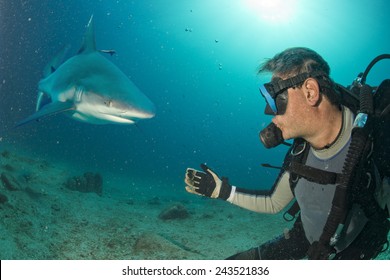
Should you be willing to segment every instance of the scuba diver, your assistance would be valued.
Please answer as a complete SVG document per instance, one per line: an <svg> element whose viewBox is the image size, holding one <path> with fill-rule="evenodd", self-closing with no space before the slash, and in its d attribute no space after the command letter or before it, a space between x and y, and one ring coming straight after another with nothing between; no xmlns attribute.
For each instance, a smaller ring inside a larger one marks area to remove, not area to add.
<svg viewBox="0 0 390 280"><path fill-rule="evenodd" d="M275 214L292 204L284 216L286 220L296 220L289 231L259 246L236 254L227 259L272 259L372 259L388 248L390 195L389 138L389 80L385 80L379 87L372 88L364 83L369 69L354 82L348 89L334 82L330 77L330 66L317 52L307 48L298 47L287 49L261 64L259 74L272 73L271 81L258 87L267 104L265 113L273 115L272 121L260 134L260 138L266 149L282 144L290 145L276 181L270 190L251 190L231 185L226 177L220 177L205 164L201 164L201 171L188 167L185 176L186 190L190 193L224 200L252 211ZM284 141L294 139L292 145Z"/></svg>

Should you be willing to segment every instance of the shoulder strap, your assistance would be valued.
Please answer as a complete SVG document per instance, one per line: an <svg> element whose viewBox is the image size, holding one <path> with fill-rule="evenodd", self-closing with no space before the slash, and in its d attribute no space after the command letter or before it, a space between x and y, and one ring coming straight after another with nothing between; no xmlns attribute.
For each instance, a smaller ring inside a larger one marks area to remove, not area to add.
<svg viewBox="0 0 390 280"><path fill-rule="evenodd" d="M309 150L309 146L307 142L303 139L301 138L297 138L299 139L295 139L293 144L290 150L289 151L288 160L289 161L284 163L283 168L288 171L290 172L290 187L294 194L295 187L298 181L304 174L302 174L298 172L293 172L295 171L291 169L293 165L297 166L297 165L305 163L308 155Z"/></svg>
<svg viewBox="0 0 390 280"><path fill-rule="evenodd" d="M293 191L294 191L296 184L300 178L304 178L311 182L315 182L321 184L335 184L339 181L340 174L324 170L309 166L305 165L310 148L305 140L301 139L296 139L290 151L290 158L287 164L283 166L284 169L290 172L290 185Z"/></svg>
<svg viewBox="0 0 390 280"><path fill-rule="evenodd" d="M290 172L306 179L309 181L314 182L321 184L336 184L338 180L339 176L337 173L319 169L309 166L306 165L302 163L294 161L293 160L289 168Z"/></svg>
<svg viewBox="0 0 390 280"><path fill-rule="evenodd" d="M302 175L291 171L291 166L294 164L301 164L306 161L309 149L307 142L303 139L299 138L294 140L292 147L290 148L283 164L283 169L289 171L290 171L289 181L290 187L294 195L296 185ZM283 215L283 218L287 221L291 221L295 219L300 210L298 202L295 199L293 203L290 207Z"/></svg>

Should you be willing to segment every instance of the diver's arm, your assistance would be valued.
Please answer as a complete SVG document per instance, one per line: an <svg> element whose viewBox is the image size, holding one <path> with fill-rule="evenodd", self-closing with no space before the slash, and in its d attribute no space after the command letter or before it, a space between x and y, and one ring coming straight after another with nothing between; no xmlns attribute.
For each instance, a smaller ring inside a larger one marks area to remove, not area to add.
<svg viewBox="0 0 390 280"><path fill-rule="evenodd" d="M258 191L248 190L232 186L228 183L227 178L220 179L218 175L205 165L201 164L203 172L190 168L187 169L185 177L186 189L189 193L193 193L199 195L226 200L236 205L253 211L267 213L276 213L283 209L293 198L293 194L290 188L289 181L289 173L282 170L279 175L272 189L267 191Z"/></svg>
<svg viewBox="0 0 390 280"><path fill-rule="evenodd" d="M233 186L229 198L226 200L236 205L252 211L264 213L277 213L287 206L294 197L289 184L289 172L284 172L279 178L272 189L269 191L258 191L248 190Z"/></svg>

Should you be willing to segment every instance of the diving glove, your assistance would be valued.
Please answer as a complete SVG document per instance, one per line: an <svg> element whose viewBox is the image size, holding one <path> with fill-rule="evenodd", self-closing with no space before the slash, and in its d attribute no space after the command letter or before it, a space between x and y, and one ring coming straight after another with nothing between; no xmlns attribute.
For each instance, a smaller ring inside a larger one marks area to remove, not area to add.
<svg viewBox="0 0 390 280"><path fill-rule="evenodd" d="M189 168L186 171L185 179L186 187L187 192L205 196L212 198L220 198L226 200L229 198L232 188L230 184L228 183L228 179L223 176L221 180L215 172L214 172L204 164L200 165L204 172Z"/></svg>

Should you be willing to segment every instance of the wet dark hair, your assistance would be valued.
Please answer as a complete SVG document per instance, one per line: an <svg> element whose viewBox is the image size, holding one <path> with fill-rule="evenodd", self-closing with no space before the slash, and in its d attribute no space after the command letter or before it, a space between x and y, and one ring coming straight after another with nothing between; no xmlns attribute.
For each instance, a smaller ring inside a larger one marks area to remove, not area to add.
<svg viewBox="0 0 390 280"><path fill-rule="evenodd" d="M329 100L333 105L340 105L340 97L334 89L334 84L330 76L330 68L327 62L316 52L308 48L300 47L295 47L293 48L289 48L277 54L272 58L267 60L259 66L258 74L267 73L267 72L280 77L287 78L295 76L299 74L308 72L309 73L315 71L324 75L316 78L320 85L320 90Z"/></svg>

